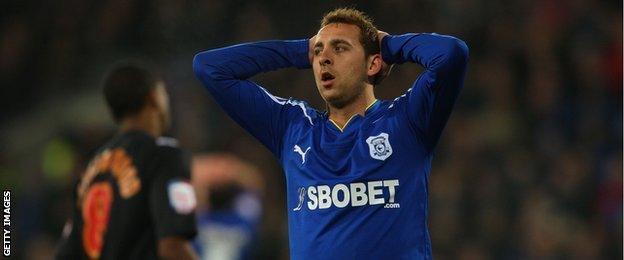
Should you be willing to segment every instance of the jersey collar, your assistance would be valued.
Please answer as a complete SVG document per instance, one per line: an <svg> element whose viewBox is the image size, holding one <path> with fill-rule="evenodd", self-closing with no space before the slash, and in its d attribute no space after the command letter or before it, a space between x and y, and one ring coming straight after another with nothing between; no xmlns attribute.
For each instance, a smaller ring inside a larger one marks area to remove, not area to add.
<svg viewBox="0 0 624 260"><path fill-rule="evenodd" d="M359 114L355 114L350 117L347 121L343 127L341 127L331 119L329 119L328 114L326 111L327 118L329 122L331 122L334 127L341 132L344 132L344 129L348 126L350 122L352 122L355 118L360 116ZM365 110L365 116L370 113L374 111L378 108L380 103L378 99L375 99L372 103L367 106Z"/></svg>

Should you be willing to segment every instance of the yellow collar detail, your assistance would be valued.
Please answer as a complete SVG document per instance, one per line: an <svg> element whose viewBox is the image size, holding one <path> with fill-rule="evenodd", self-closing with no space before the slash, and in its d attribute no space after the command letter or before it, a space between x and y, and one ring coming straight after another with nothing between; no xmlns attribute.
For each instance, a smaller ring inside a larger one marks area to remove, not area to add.
<svg viewBox="0 0 624 260"><path fill-rule="evenodd" d="M340 127L336 122L331 119L328 120L335 125L342 133L344 129L345 129L348 124L357 114L354 114L347 120L343 127ZM365 112L369 109L375 104L377 103L378 99L375 99L373 102L366 107Z"/></svg>

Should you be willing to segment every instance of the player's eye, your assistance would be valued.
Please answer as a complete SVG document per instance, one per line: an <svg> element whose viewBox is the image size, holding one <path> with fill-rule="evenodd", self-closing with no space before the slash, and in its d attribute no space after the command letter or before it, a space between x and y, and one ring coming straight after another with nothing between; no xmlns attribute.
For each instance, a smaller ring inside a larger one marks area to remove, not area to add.
<svg viewBox="0 0 624 260"><path fill-rule="evenodd" d="M313 51L314 55L317 56L320 54L321 50L320 48L315 48Z"/></svg>
<svg viewBox="0 0 624 260"><path fill-rule="evenodd" d="M345 50L345 48L341 46L336 46L335 48L334 46L334 51L337 52L341 52Z"/></svg>

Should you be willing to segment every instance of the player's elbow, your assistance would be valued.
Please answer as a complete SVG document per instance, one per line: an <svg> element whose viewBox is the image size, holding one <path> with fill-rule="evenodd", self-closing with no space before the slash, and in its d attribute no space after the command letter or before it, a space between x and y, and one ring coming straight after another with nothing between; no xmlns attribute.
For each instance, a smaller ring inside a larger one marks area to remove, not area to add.
<svg viewBox="0 0 624 260"><path fill-rule="evenodd" d="M205 54L205 52L201 52L201 53L196 54L193 59L193 71L195 75L199 77L204 74L204 68L205 68L203 63L202 60L204 60L203 57Z"/></svg>
<svg viewBox="0 0 624 260"><path fill-rule="evenodd" d="M469 50L468 46L465 41L461 40L462 39L455 38L455 41L453 45L453 49L454 55L456 55L458 59L462 61L467 62L469 55Z"/></svg>
<svg viewBox="0 0 624 260"><path fill-rule="evenodd" d="M444 50L438 61L438 65L436 70L445 73L454 73L459 71L463 71L467 64L468 63L469 51L467 44L463 40L453 37L447 37L441 45Z"/></svg>
<svg viewBox="0 0 624 260"><path fill-rule="evenodd" d="M215 88L219 81L227 78L227 77L221 68L213 62L218 58L212 56L210 51L205 51L195 55L193 61L193 71L197 78L203 83L206 88L210 89Z"/></svg>
<svg viewBox="0 0 624 260"><path fill-rule="evenodd" d="M446 50L447 48L446 55L446 59L449 61L454 62L466 63L468 59L469 53L469 49L466 43L462 40L458 38L453 37L449 37L445 44Z"/></svg>

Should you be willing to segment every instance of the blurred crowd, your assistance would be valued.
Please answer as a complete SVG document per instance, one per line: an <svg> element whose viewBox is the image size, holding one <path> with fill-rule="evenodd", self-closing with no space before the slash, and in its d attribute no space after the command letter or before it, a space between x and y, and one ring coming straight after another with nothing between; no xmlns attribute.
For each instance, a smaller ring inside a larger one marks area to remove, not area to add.
<svg viewBox="0 0 624 260"><path fill-rule="evenodd" d="M99 81L113 61L127 58L140 59L156 66L170 88L174 121L171 135L180 139L182 146L196 153L225 152L253 168L256 184L244 187L258 191L248 206L257 207L253 243L247 254L250 258L283 259L288 257L284 178L276 161L268 151L231 121L216 105L194 77L191 67L193 55L199 51L245 41L306 38L315 34L322 14L337 6L355 6L371 15L379 28L392 34L408 32L435 32L462 37L470 46L470 59L465 86L439 144L431 172L429 217L434 256L438 259L622 259L622 1L575 0L489 1L483 0L415 1L405 0L332 2L269 1L265 3L237 0L176 1L116 0L92 1L68 0L64 1L5 1L0 9L0 151L0 186L14 190L14 247L17 258L44 259L50 256L71 207L71 186L96 148L115 132L101 97ZM324 107L313 83L312 72L289 69L260 76L255 79L276 95L306 100L320 110ZM407 64L400 66L375 90L379 98L390 99L405 92L421 70L417 65ZM213 156L208 164L220 164Z"/></svg>

